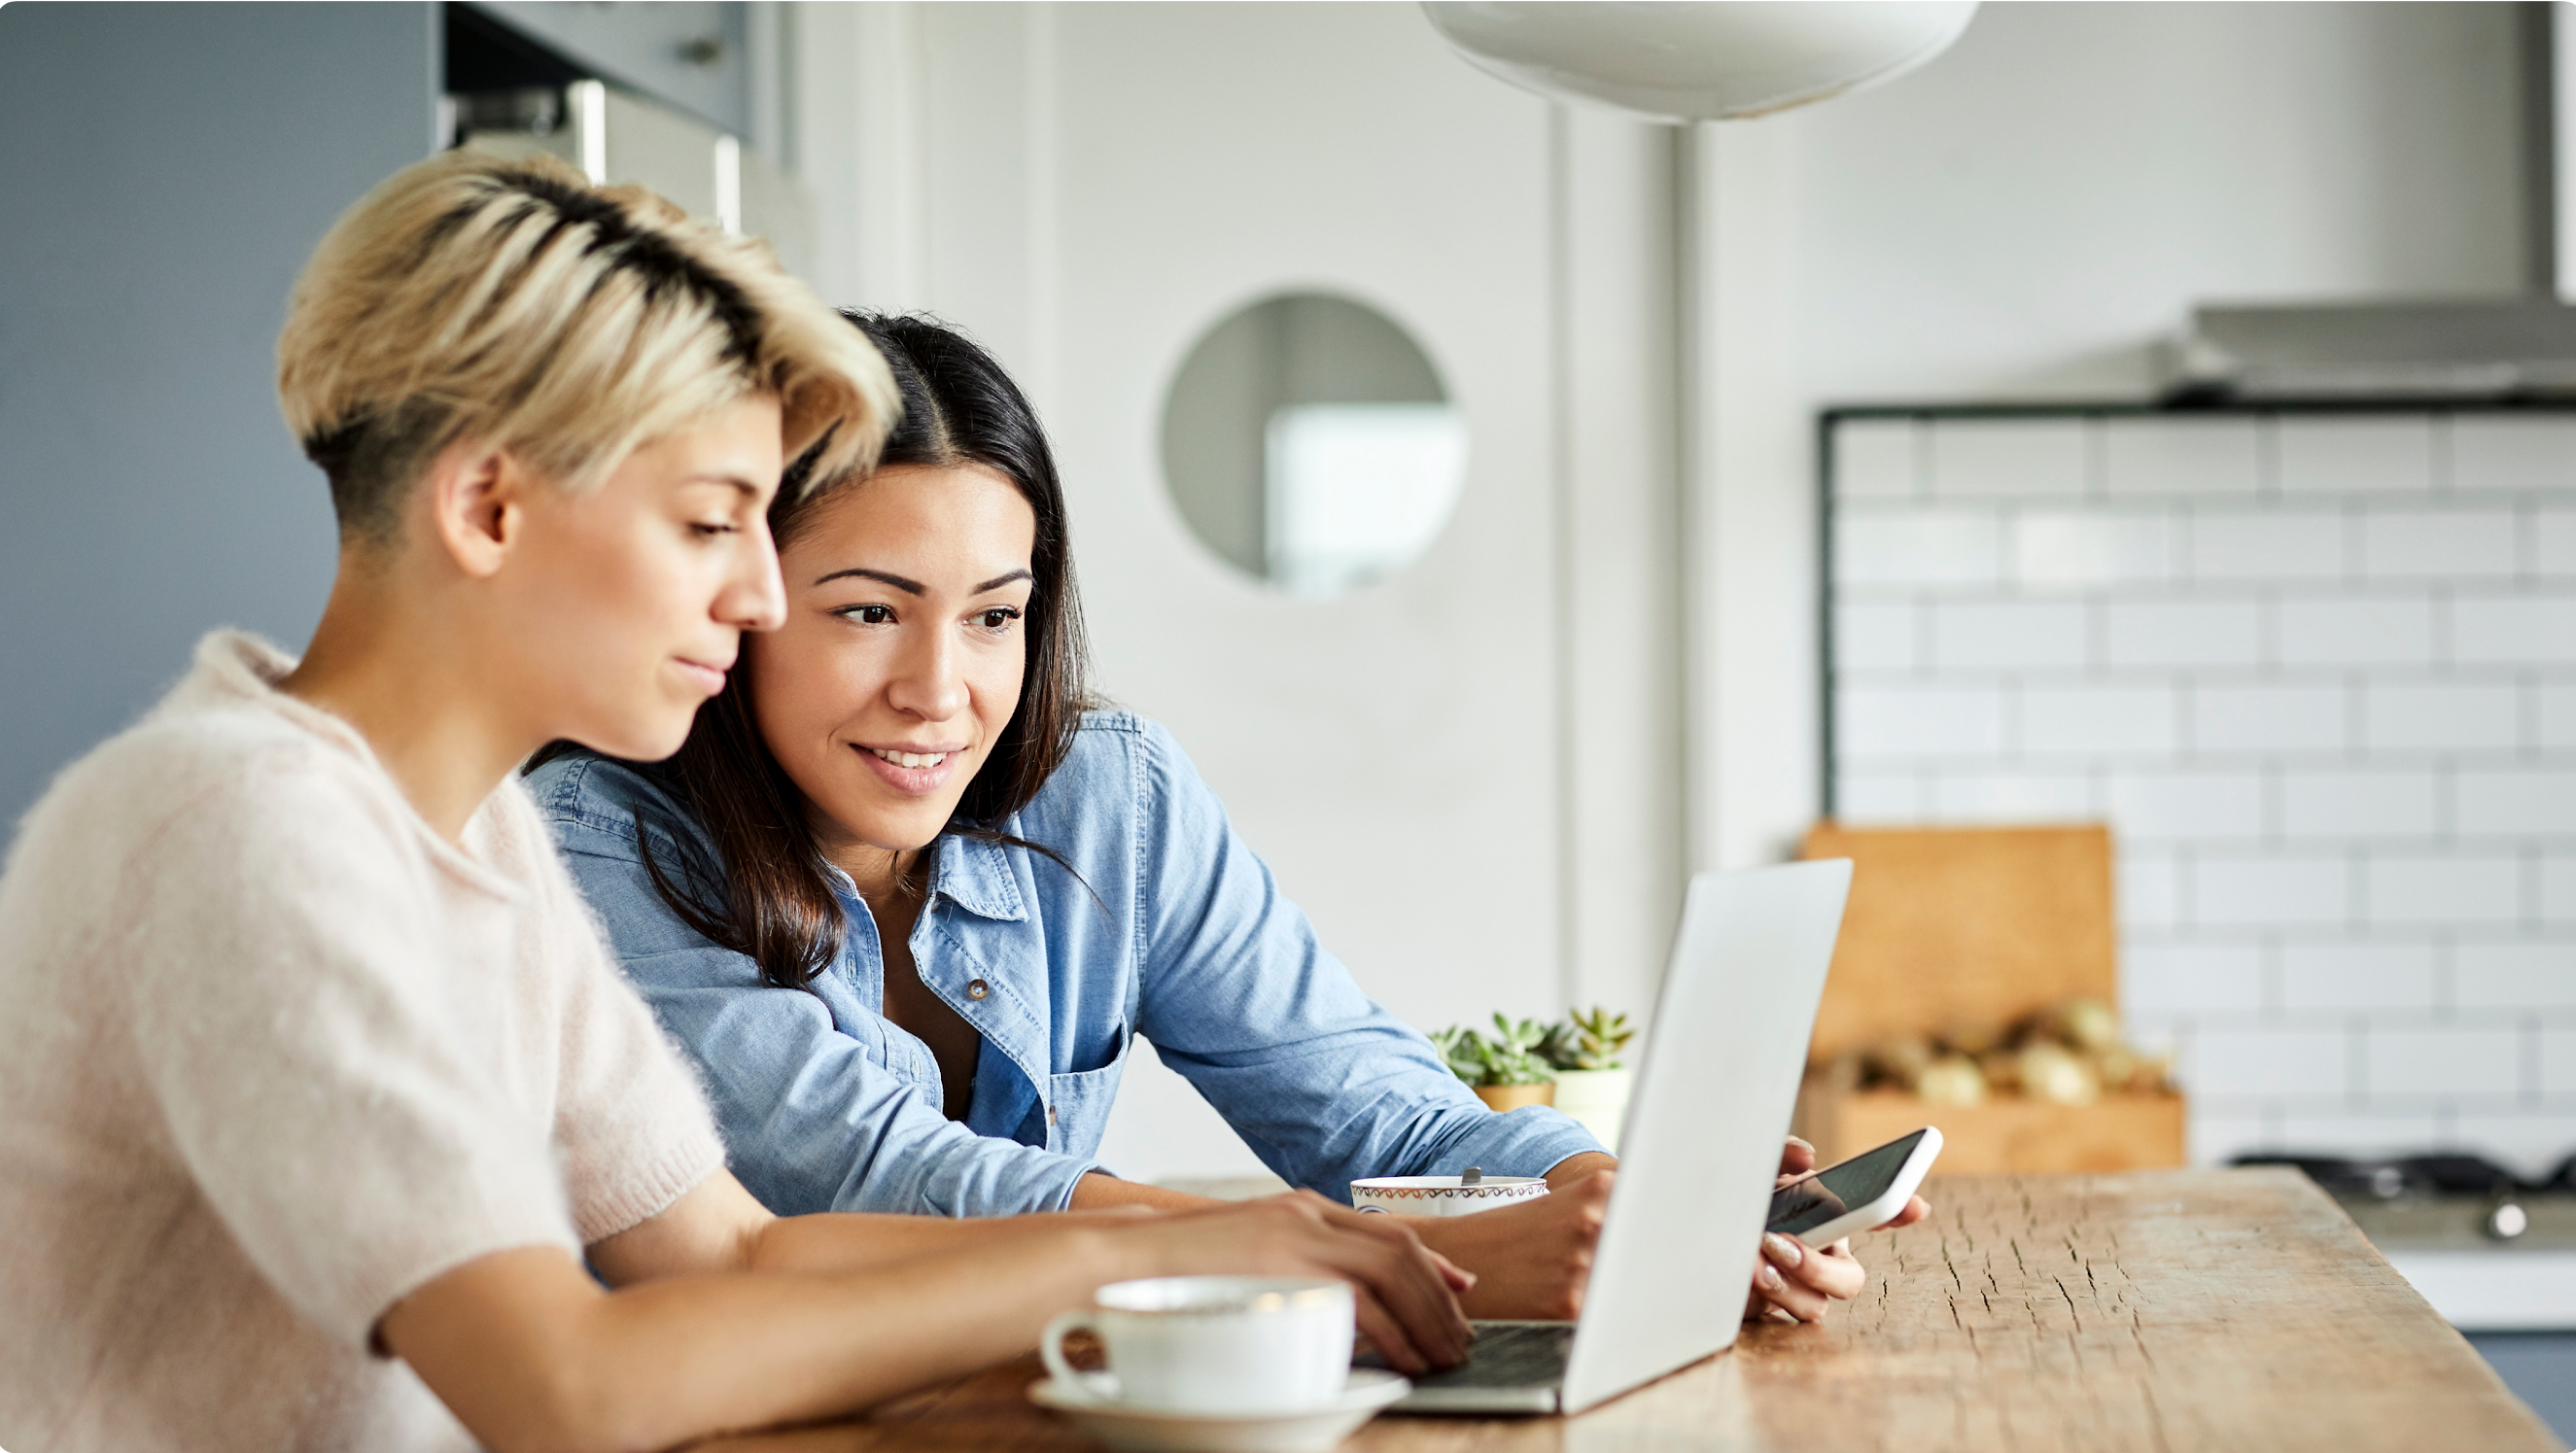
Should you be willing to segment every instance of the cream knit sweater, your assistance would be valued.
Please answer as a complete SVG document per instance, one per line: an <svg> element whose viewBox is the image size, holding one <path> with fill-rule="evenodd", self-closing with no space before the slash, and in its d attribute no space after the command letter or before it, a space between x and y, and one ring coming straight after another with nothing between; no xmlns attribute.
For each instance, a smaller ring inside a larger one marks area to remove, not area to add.
<svg viewBox="0 0 2576 1453"><path fill-rule="evenodd" d="M371 1329L390 1304L439 1274L486 1253L537 1244L575 1249L652 1216L723 1163L699 1087L610 962L525 793L512 781L483 803L456 850L417 817L353 728L273 689L292 662L248 636L218 632L200 645L194 670L151 715L65 772L25 821L0 884L0 1443L25 1453L77 1450L447 1449L472 1446L466 1433L406 1367L369 1351Z"/></svg>

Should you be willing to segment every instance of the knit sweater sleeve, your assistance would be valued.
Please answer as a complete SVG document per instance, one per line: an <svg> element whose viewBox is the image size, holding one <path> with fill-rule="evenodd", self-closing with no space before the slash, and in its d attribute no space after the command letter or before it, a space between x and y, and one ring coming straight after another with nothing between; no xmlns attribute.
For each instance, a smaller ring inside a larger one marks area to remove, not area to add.
<svg viewBox="0 0 2576 1453"><path fill-rule="evenodd" d="M450 970L458 924L439 907L431 863L389 794L370 790L355 770L315 766L315 752L262 758L195 791L141 839L114 888L125 902L116 984L143 1078L175 1157L264 1278L303 1315L338 1339L363 1346L389 1306L439 1274L495 1251L535 1245L579 1247L543 1123L512 1102L525 1091L492 1047L508 1011Z"/></svg>

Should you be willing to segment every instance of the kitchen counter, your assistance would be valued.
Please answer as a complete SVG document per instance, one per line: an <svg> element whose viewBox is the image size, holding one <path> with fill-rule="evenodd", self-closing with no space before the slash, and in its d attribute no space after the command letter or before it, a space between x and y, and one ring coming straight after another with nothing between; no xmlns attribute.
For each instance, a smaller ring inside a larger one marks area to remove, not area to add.
<svg viewBox="0 0 2576 1453"><path fill-rule="evenodd" d="M1861 1243L1874 1274L1870 1290L1826 1325L1749 1327L1736 1348L1570 1420L1379 1418L1344 1446L1355 1453L1498 1453L1560 1449L1859 1450L2070 1450L2169 1453L2222 1449L2411 1453L2436 1446L2499 1453L2562 1453L2565 1448L2370 1245L2336 1204L2295 1170L2256 1168L2096 1176L1955 1178L1932 1183L1933 1220ZM1035 1359L1025 1359L889 1405L867 1421L726 1441L733 1453L805 1453L865 1449L1080 1449L1098 1445L1024 1401Z"/></svg>

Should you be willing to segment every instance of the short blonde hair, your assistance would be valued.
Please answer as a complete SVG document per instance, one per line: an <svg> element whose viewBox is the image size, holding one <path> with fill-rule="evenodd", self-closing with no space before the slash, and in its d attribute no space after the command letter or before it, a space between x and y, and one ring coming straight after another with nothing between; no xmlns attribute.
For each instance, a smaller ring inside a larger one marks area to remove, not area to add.
<svg viewBox="0 0 2576 1453"><path fill-rule="evenodd" d="M901 406L888 367L869 342L777 265L764 243L729 237L641 187L598 188L551 156L508 159L454 150L394 173L334 223L297 281L279 343L279 393L288 428L328 476L344 539L381 540L394 534L403 495L436 452L469 435L510 451L567 490L593 488L636 448L749 394L767 393L781 401L786 457L816 454L802 478L825 479L870 467Z"/></svg>

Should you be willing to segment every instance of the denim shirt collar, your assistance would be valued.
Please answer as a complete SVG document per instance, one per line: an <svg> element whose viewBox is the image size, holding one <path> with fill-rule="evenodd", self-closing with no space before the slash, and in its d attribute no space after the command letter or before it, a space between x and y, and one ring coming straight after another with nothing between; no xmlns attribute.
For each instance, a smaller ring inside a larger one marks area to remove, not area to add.
<svg viewBox="0 0 2576 1453"><path fill-rule="evenodd" d="M1007 848L998 844L951 833L940 838L930 885L931 897L945 896L968 912L993 921L1023 921L1028 912L1012 870Z"/></svg>

